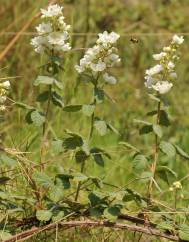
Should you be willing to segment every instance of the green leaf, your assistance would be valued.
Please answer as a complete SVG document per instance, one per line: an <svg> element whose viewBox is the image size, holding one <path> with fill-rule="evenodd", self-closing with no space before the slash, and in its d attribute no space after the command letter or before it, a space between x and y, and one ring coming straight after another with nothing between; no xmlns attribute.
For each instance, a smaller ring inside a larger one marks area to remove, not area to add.
<svg viewBox="0 0 189 242"><path fill-rule="evenodd" d="M59 174L56 176L56 180L60 180L64 188L65 189L69 189L71 185L70 183L70 179L73 179L73 175L68 174L64 173L66 174Z"/></svg>
<svg viewBox="0 0 189 242"><path fill-rule="evenodd" d="M177 178L177 175L173 170L166 166L158 166L157 169L157 173L161 179L165 181L168 185L170 185L169 178L174 177L172 178Z"/></svg>
<svg viewBox="0 0 189 242"><path fill-rule="evenodd" d="M97 120L94 122L94 126L98 132L100 136L102 136L106 135L107 131L107 125L105 121L101 120Z"/></svg>
<svg viewBox="0 0 189 242"><path fill-rule="evenodd" d="M163 132L160 125L154 124L153 126L153 130L156 135L160 138L163 136Z"/></svg>
<svg viewBox="0 0 189 242"><path fill-rule="evenodd" d="M120 135L119 131L114 127L110 124L108 122L107 124L107 128L113 132L118 135Z"/></svg>
<svg viewBox="0 0 189 242"><path fill-rule="evenodd" d="M149 97L153 100L157 102L160 102L161 101L157 96L152 94L148 94Z"/></svg>
<svg viewBox="0 0 189 242"><path fill-rule="evenodd" d="M58 93L54 91L53 93L52 91L52 101L54 105L62 108L64 107L63 99Z"/></svg>
<svg viewBox="0 0 189 242"><path fill-rule="evenodd" d="M90 211L90 216L92 217L96 217L97 218L101 217L103 213L103 209L101 207L97 208L93 207L95 208L90 208L89 213Z"/></svg>
<svg viewBox="0 0 189 242"><path fill-rule="evenodd" d="M89 156L86 154L87 153L82 150L80 150L76 152L75 157L77 163L81 163L85 161L85 159L86 161Z"/></svg>
<svg viewBox="0 0 189 242"><path fill-rule="evenodd" d="M54 155L58 155L58 154L63 152L64 151L63 146L63 141L61 140L56 140L52 141L52 151L56 154Z"/></svg>
<svg viewBox="0 0 189 242"><path fill-rule="evenodd" d="M35 125L39 127L40 126L45 122L45 116L41 113L36 110L34 111L32 111L31 114L31 119L34 124Z"/></svg>
<svg viewBox="0 0 189 242"><path fill-rule="evenodd" d="M36 216L39 221L49 221L51 219L52 215L53 215L51 211L47 210L39 210L36 212Z"/></svg>
<svg viewBox="0 0 189 242"><path fill-rule="evenodd" d="M4 241L10 239L12 236L10 233L5 230L0 230L0 241Z"/></svg>
<svg viewBox="0 0 189 242"><path fill-rule="evenodd" d="M159 146L159 147L163 153L164 153L169 157L175 157L176 153L176 149L175 148L172 144L168 142L162 141Z"/></svg>
<svg viewBox="0 0 189 242"><path fill-rule="evenodd" d="M157 228L172 232L173 230L174 232L174 227L172 223L168 221L164 221L159 223L158 222Z"/></svg>
<svg viewBox="0 0 189 242"><path fill-rule="evenodd" d="M64 218L65 216L65 212L63 211L57 211L59 212L55 215L53 215L52 220L53 222L57 222Z"/></svg>
<svg viewBox="0 0 189 242"><path fill-rule="evenodd" d="M51 177L50 177L46 174L45 173L36 171L37 172L34 172L33 176L32 176L34 180L35 180L37 184L45 188L50 188L48 187L53 186L53 182Z"/></svg>
<svg viewBox="0 0 189 242"><path fill-rule="evenodd" d="M82 109L83 114L89 117L93 114L95 109L95 105L84 105L83 104Z"/></svg>
<svg viewBox="0 0 189 242"><path fill-rule="evenodd" d="M90 152L92 155L96 163L100 166L104 167L104 161L103 157L104 151L101 149L95 147L91 149Z"/></svg>
<svg viewBox="0 0 189 242"><path fill-rule="evenodd" d="M10 180L12 180L8 177L3 176L1 177L0 178L0 185L4 185Z"/></svg>
<svg viewBox="0 0 189 242"><path fill-rule="evenodd" d="M3 165L9 167L13 167L13 168L17 165L17 161L12 158L11 158L4 153L3 153L1 154L0 155L0 161L1 165Z"/></svg>
<svg viewBox="0 0 189 242"><path fill-rule="evenodd" d="M185 224L181 224L183 225L180 225L179 230L179 237L180 239L185 241L189 241L189 226Z"/></svg>
<svg viewBox="0 0 189 242"><path fill-rule="evenodd" d="M77 147L81 147L83 145L83 141L82 137L76 134L71 134L70 137L64 139L63 141L63 145L66 150L73 150L77 148Z"/></svg>
<svg viewBox="0 0 189 242"><path fill-rule="evenodd" d="M101 189L103 187L103 183L101 179L97 177L89 177L96 186L97 187Z"/></svg>
<svg viewBox="0 0 189 242"><path fill-rule="evenodd" d="M143 199L141 195L133 190L132 190L128 188L125 190L126 192L123 198L124 203L125 202L134 201L138 204L141 204Z"/></svg>
<svg viewBox="0 0 189 242"><path fill-rule="evenodd" d="M56 79L52 77L46 76L38 76L36 80L34 82L34 86L37 86L41 84L49 85L53 85L55 83Z"/></svg>
<svg viewBox="0 0 189 242"><path fill-rule="evenodd" d="M147 167L148 161L144 155L139 155L141 154L137 155L134 157L133 163L132 161L133 167L133 169L137 171L139 171L143 170Z"/></svg>
<svg viewBox="0 0 189 242"><path fill-rule="evenodd" d="M80 182L78 181L82 181L83 182L88 180L89 178L85 175L81 173L74 173L74 180Z"/></svg>
<svg viewBox="0 0 189 242"><path fill-rule="evenodd" d="M95 191L91 192L88 196L89 200L90 200L91 206L103 205L103 204L107 205L106 198L107 196L101 192Z"/></svg>
<svg viewBox="0 0 189 242"><path fill-rule="evenodd" d="M119 144L125 146L125 147L133 150L137 152L138 153L140 153L140 149L139 151L137 148L130 144L126 142L119 142Z"/></svg>
<svg viewBox="0 0 189 242"><path fill-rule="evenodd" d="M142 135L147 134L153 131L153 126L151 125L145 125L139 130L139 134Z"/></svg>
<svg viewBox="0 0 189 242"><path fill-rule="evenodd" d="M37 98L37 102L44 102L48 100L50 92L49 94L49 91L43 91L45 92L40 93Z"/></svg>
<svg viewBox="0 0 189 242"><path fill-rule="evenodd" d="M29 105L25 104L21 102L15 102L15 105L21 108L29 110L34 110L35 108Z"/></svg>
<svg viewBox="0 0 189 242"><path fill-rule="evenodd" d="M120 214L120 207L116 206L112 206L112 207L107 208L103 211L105 212L103 213L106 218L110 221L115 221L118 217Z"/></svg>
<svg viewBox="0 0 189 242"><path fill-rule="evenodd" d="M177 154L178 154L182 157L186 159L189 159L189 154L186 153L182 148L177 145L174 145L176 149Z"/></svg>
<svg viewBox="0 0 189 242"><path fill-rule="evenodd" d="M63 109L63 111L68 112L77 112L81 110L82 109L82 105L68 105L70 106L65 106Z"/></svg>
<svg viewBox="0 0 189 242"><path fill-rule="evenodd" d="M56 203L62 199L63 199L64 195L64 187L59 185L55 185L53 186L52 186L49 192L49 197L52 201Z"/></svg>
<svg viewBox="0 0 189 242"><path fill-rule="evenodd" d="M104 100L105 95L103 90L98 88L95 89L95 94L94 92L96 103L98 104L102 103Z"/></svg>
<svg viewBox="0 0 189 242"><path fill-rule="evenodd" d="M166 127L170 125L170 120L169 122L168 114L164 111L166 110L160 110L160 113L159 124L163 126L167 126Z"/></svg>

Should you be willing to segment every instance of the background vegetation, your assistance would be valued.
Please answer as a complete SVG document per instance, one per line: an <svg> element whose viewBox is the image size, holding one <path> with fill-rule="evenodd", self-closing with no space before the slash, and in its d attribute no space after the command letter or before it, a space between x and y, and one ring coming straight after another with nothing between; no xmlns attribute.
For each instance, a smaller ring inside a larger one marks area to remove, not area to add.
<svg viewBox="0 0 189 242"><path fill-rule="evenodd" d="M81 83L77 73L73 67L83 54L83 48L93 45L98 33L107 30L120 33L119 50L122 60L121 65L114 71L120 82L113 88L107 88L108 94L115 100L109 104L104 105L104 109L98 110L100 116L108 117L114 127L119 131L119 135L110 132L107 136L99 138L96 134L93 143L108 149L113 159L106 161L103 168L91 162L87 168L87 173L96 176L102 177L106 183L110 183L122 187L129 183L129 187L139 191L140 193L145 194L144 186L140 179L130 182L140 176L133 171L130 154L121 146L116 147L119 141L125 141L145 150L153 143L153 136L138 136L139 126L132 120L146 118L144 113L153 110L153 103L148 97L144 85L144 70L152 65L152 54L157 52L168 43L174 33L185 33L185 43L182 48L181 58L177 67L178 79L169 95L167 108L169 111L172 124L165 136L171 141L181 146L185 151L189 152L189 99L188 95L189 73L189 53L188 49L189 19L189 0L106 0L102 1L96 0L61 0L57 2L63 5L67 23L72 24L72 44L74 48L70 54L66 54L64 59L65 69L61 77L64 83L64 104L71 104L90 103L91 88ZM39 91L33 87L33 83L39 71L39 67L42 62L29 43L34 31L34 27L39 20L35 20L31 26L24 32L8 53L1 61L1 77L20 76L11 80L12 86L11 99L33 105L35 101L35 97ZM17 150L23 151L28 149L30 143L28 159L37 161L39 156L35 149L40 145L36 138L40 130L25 123L25 111L11 105L5 115L4 120L1 124L1 143L6 147L13 147ZM41 8L47 6L48 0L37 1L27 0L1 0L0 11L0 50L3 51L14 36ZM50 128L54 138L64 137L66 128L84 135L88 134L88 120L78 114L61 113L56 107L51 114L52 118ZM107 234L105 230L96 232L86 231L69 231L64 240L59 232L60 241L139 241L134 239L132 234L112 232ZM79 169L75 163L71 155L57 155L49 148L51 144L46 142L46 161L52 163L48 171L49 175L57 172L61 172L68 168ZM161 157L161 164L169 166L172 170L176 171L178 180L187 175L189 166L188 161L177 158L177 162L172 158ZM7 174L14 180L7 189L16 190L17 184L23 182L23 190L19 191L19 195L30 194L30 190L24 191L25 178L21 179L22 173L22 168L19 173L14 171ZM161 180L160 185L164 187L163 192L157 191L156 199L166 199L167 204L172 203L172 195L168 190L170 185ZM187 178L183 183L184 187L182 205L188 208L189 196ZM42 241L41 237L36 237L34 241ZM52 241L50 236L47 241ZM152 241L160 241L155 239Z"/></svg>

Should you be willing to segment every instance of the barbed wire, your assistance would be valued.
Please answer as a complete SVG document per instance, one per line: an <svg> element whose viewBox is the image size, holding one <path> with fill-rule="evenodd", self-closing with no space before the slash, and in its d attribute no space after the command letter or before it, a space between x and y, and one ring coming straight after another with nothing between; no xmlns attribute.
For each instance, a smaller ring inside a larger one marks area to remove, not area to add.
<svg viewBox="0 0 189 242"><path fill-rule="evenodd" d="M170 36L176 34L178 35L189 36L189 32L157 32L158 33L152 32L147 33L139 32L129 32L127 33L120 33L121 38L122 37L133 36ZM89 33L85 33L79 32L81 33L70 33L70 35L75 36L97 36L98 34L99 33L87 32ZM13 36L18 34L18 32L2 32L1 31L0 36ZM28 36L34 36L38 34L35 32L23 32L19 35Z"/></svg>

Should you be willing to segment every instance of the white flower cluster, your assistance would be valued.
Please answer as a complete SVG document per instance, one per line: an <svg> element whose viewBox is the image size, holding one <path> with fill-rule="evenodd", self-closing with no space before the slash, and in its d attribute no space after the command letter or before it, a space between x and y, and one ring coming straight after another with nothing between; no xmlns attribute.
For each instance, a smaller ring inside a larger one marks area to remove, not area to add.
<svg viewBox="0 0 189 242"><path fill-rule="evenodd" d="M34 37L31 41L31 45L33 45L37 53L42 53L45 51L67 51L71 49L71 47L69 43L68 42L69 38L69 34L68 32L70 28L70 25L67 25L64 21L63 11L63 7L58 6L60 5L54 4L56 5L49 5L47 10L43 9L41 9L42 16L41 17L44 21L36 27L37 33L38 31L38 36Z"/></svg>
<svg viewBox="0 0 189 242"><path fill-rule="evenodd" d="M169 189L169 191L179 190L182 189L182 185L180 181L177 181L173 183L173 184Z"/></svg>
<svg viewBox="0 0 189 242"><path fill-rule="evenodd" d="M4 104L7 98L7 95L10 88L10 82L7 80L8 81L0 82L0 111L4 111L6 109Z"/></svg>
<svg viewBox="0 0 189 242"><path fill-rule="evenodd" d="M145 86L148 88L153 89L159 93L160 94L164 94L168 92L172 87L173 85L172 81L177 78L177 75L174 69L175 67L175 63L179 58L176 52L177 52L178 47L184 42L184 38L182 36L180 37L176 35L174 35L171 43L170 46L164 47L162 52L158 54L154 54L153 56L154 60L158 61L159 63L153 67L147 70L146 69L145 76Z"/></svg>
<svg viewBox="0 0 189 242"><path fill-rule="evenodd" d="M115 45L117 41L120 37L121 36L114 32L109 33L106 31L98 35L99 37L95 45L87 50L84 56L80 61L80 64L75 66L76 70L80 73L87 72L92 72L93 75L100 73L102 73L105 81L106 82L110 84L116 84L117 81L116 78L108 74L107 70L115 65L115 64L120 62L120 58L118 54L117 53L117 49Z"/></svg>

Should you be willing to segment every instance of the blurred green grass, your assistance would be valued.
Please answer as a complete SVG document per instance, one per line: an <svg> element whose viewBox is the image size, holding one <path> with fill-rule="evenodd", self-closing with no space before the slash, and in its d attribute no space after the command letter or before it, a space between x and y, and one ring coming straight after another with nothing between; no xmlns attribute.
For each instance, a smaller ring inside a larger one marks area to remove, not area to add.
<svg viewBox="0 0 189 242"><path fill-rule="evenodd" d="M174 33L189 33L189 4L188 0L163 0L152 1L148 0L139 1L119 0L108 0L104 1L92 0L66 0L57 2L64 5L66 18L66 22L72 24L72 33L84 33L88 31L88 36L72 35L72 41L74 49L84 48L93 44L96 38L95 33L101 32L105 30L116 31L121 34L119 48L122 61L121 65L113 70L120 81L115 87L106 89L109 95L115 99L115 103L106 102L99 112L119 130L120 136L111 133L105 138L99 139L96 135L93 143L108 149L113 159L106 162L106 166L102 170L93 163L88 164L87 173L95 175L100 175L107 182L122 186L134 178L129 156L122 147L117 147L117 143L122 140L132 143L143 149L149 148L153 141L153 137L138 137L138 126L132 122L134 118L145 119L145 113L153 109L154 104L148 97L144 85L144 73L146 69L153 65L152 54L157 53L168 43ZM22 101L32 105L39 90L34 89L32 84L38 73L38 68L42 62L30 45L31 35L23 35L1 62L1 68L7 67L1 70L0 76L22 76L12 81L11 99ZM188 36L186 36L184 45L181 50L181 57L177 67L178 79L175 83L173 90L169 95L169 112L171 113L172 125L166 132L166 137L172 137L171 140L181 145L185 150L189 152L189 77L189 61ZM40 8L48 4L47 0L34 1L30 0L20 0L16 2L12 0L1 0L0 13L0 51L3 51L13 36L6 32L18 32L26 22L31 19ZM39 130L26 124L24 118L25 112L12 106L6 114L6 121L1 124L1 140L9 147L15 147L23 151L28 140L32 140ZM61 77L64 83L64 96L66 104L89 103L91 90L82 83L76 88L78 77L74 67L83 53L83 50L73 50L70 54L64 55L65 71ZM63 137L65 128L76 132L80 132L84 135L88 135L88 119L77 114L63 114L57 108L50 114L57 119L52 119L50 128L53 128L54 139ZM72 157L53 157L49 151L49 157L54 165L49 172L61 171L66 168L76 167ZM177 172L180 178L185 176L189 166L187 162L178 159L177 163L172 160L161 160L162 164L167 164ZM32 154L28 156L33 160L38 161L36 149L40 144L36 140L31 147ZM135 182L130 185L140 190L143 186L141 182ZM27 31L34 32L37 21ZM133 37L137 38L139 43L133 43L129 40ZM86 5L89 1L89 13Z"/></svg>

